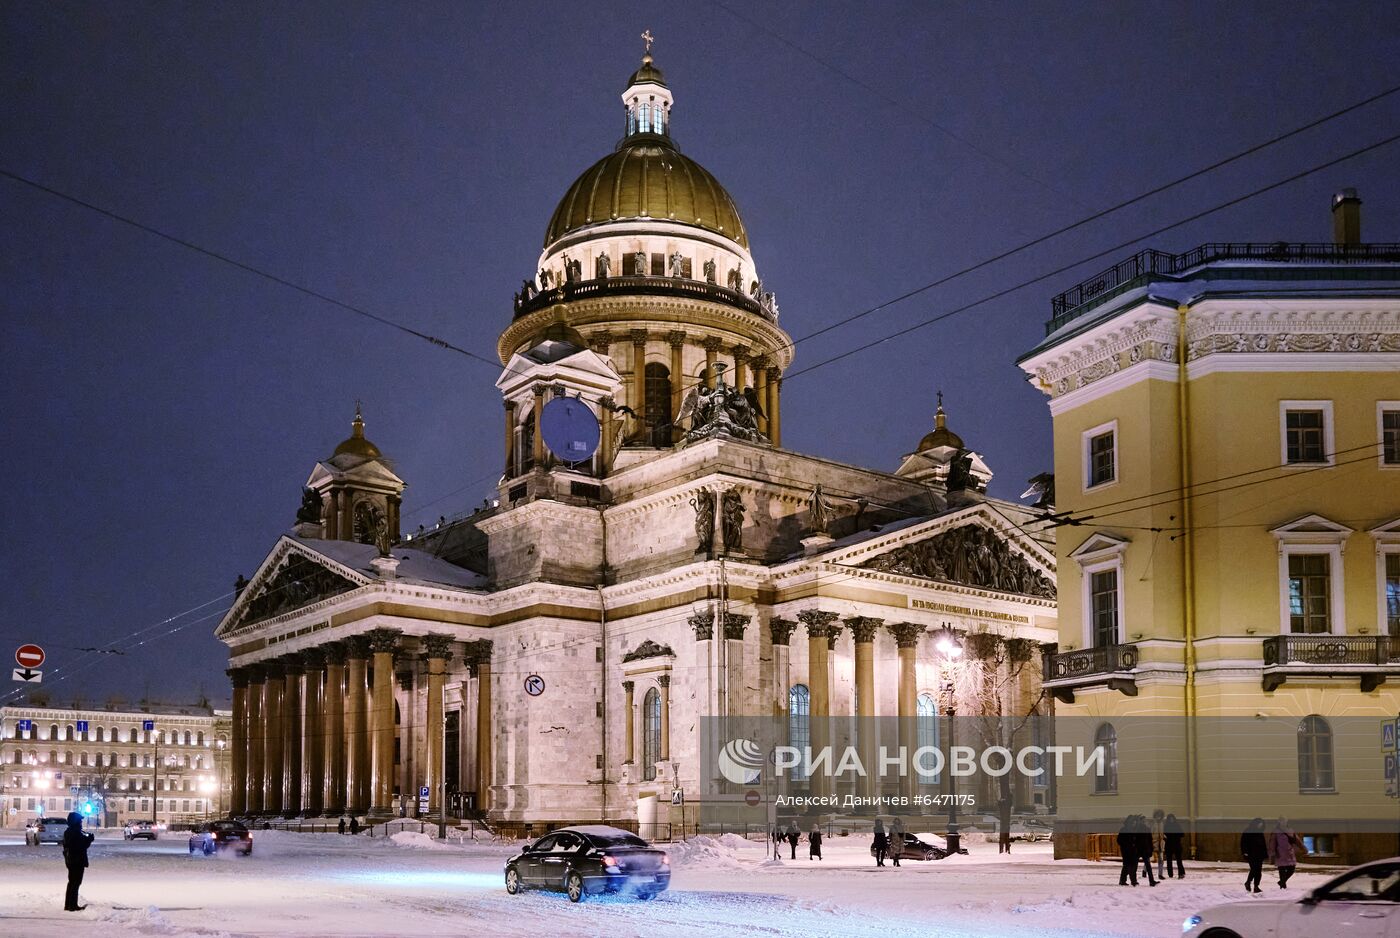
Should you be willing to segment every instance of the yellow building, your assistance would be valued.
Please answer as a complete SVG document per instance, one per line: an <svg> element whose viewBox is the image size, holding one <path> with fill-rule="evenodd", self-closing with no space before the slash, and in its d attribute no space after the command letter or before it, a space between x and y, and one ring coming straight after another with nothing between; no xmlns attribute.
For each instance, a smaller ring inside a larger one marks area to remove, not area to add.
<svg viewBox="0 0 1400 938"><path fill-rule="evenodd" d="M1287 815L1314 855L1350 859L1397 853L1393 722L1400 708L1400 359L1400 244L1361 244L1357 194L1347 189L1333 199L1333 243L1207 244L1181 255L1146 250L1055 298L1045 340L1019 362L1048 397L1054 424L1060 646L1046 658L1045 687L1057 697L1057 742L1104 746L1108 757L1104 775L1060 779L1058 856L1081 856L1088 833L1116 831L1126 814L1177 813L1198 856L1236 859L1239 833L1251 817Z"/></svg>

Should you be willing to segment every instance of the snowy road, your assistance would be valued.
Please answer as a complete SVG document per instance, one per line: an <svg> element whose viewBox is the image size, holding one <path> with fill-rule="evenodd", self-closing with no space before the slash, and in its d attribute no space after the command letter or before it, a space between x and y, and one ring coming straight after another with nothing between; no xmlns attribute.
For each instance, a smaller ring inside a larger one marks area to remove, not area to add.
<svg viewBox="0 0 1400 938"><path fill-rule="evenodd" d="M1245 897L1237 869L1193 870L1187 881L1120 889L1114 865L1051 860L1047 846L1020 847L1010 861L998 861L992 848L976 845L970 858L878 870L868 859L868 839L831 839L825 861L765 862L764 848L731 838L672 847L675 871L672 890L650 903L596 896L575 907L560 894L530 893L511 898L502 889L501 865L512 847L438 845L419 835L400 835L402 841L258 831L253 857L191 857L179 836L153 843L99 838L81 897L89 907L81 913L61 913L64 872L57 847L26 848L13 833L0 834L0 934L10 938L47 938L125 934L376 938L461 935L518 936L773 936L777 938L881 938L935 927L946 938L1073 938L1178 935L1182 918L1203 906ZM1300 873L1289 893L1300 896L1324 877Z"/></svg>

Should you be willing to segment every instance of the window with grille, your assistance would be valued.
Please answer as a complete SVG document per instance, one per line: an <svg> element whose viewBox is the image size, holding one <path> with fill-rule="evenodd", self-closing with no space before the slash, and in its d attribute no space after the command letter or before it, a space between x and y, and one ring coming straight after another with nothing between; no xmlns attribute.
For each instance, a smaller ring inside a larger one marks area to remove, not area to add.
<svg viewBox="0 0 1400 938"><path fill-rule="evenodd" d="M1331 631L1330 556L1325 554L1291 554L1288 558L1289 583L1288 588L1290 615L1290 631L1298 634L1327 633Z"/></svg>
<svg viewBox="0 0 1400 938"><path fill-rule="evenodd" d="M1112 430L1092 436L1089 441L1088 466L1088 486L1091 487L1115 481L1116 477L1115 434Z"/></svg>
<svg viewBox="0 0 1400 938"><path fill-rule="evenodd" d="M1325 427L1324 412L1320 410L1288 410L1285 416L1285 423L1287 458L1289 464L1325 463L1327 459L1325 444Z"/></svg>
<svg viewBox="0 0 1400 938"><path fill-rule="evenodd" d="M1118 600L1118 572L1116 568L1092 573L1090 590L1093 640L1095 648L1117 644L1119 633L1118 621L1119 617Z"/></svg>
<svg viewBox="0 0 1400 938"><path fill-rule="evenodd" d="M939 749L939 728L936 701L932 695L926 693L918 696L916 700L916 724L917 748L935 750ZM927 774L919 773L917 777L919 784L925 786L937 786L941 780L941 774ZM919 758L917 765L932 766L934 757L930 755Z"/></svg>
<svg viewBox="0 0 1400 938"><path fill-rule="evenodd" d="M1299 784L1299 791L1335 791L1332 730L1326 720L1317 715L1309 715L1299 722L1297 739Z"/></svg>
<svg viewBox="0 0 1400 938"><path fill-rule="evenodd" d="M653 362L645 366L644 409L649 445L659 447L669 446L671 442L671 407L672 391L669 370L665 365Z"/></svg>

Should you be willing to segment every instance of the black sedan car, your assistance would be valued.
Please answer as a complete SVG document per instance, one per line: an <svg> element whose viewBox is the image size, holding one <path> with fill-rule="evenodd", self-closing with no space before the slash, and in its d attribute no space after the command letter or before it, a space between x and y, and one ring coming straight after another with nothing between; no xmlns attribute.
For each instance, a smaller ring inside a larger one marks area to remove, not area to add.
<svg viewBox="0 0 1400 938"><path fill-rule="evenodd" d="M236 821L228 820L216 820L201 825L192 831L189 840L189 853L194 854L197 850L206 855L212 855L223 849L235 849L246 857L252 853L252 835L244 825Z"/></svg>
<svg viewBox="0 0 1400 938"><path fill-rule="evenodd" d="M946 847L941 847L923 840L913 833L905 832L903 836L904 847L901 853L901 860L915 860L924 861L944 859L949 855ZM875 848L872 842L871 855L875 856ZM960 849L960 853L967 854L966 849ZM892 833L890 837L897 836Z"/></svg>
<svg viewBox="0 0 1400 938"><path fill-rule="evenodd" d="M589 893L629 892L641 899L650 899L670 885L670 866L667 854L630 832L607 826L592 825L559 829L540 838L505 862L505 890L513 896L525 887L566 891L571 902L579 902Z"/></svg>

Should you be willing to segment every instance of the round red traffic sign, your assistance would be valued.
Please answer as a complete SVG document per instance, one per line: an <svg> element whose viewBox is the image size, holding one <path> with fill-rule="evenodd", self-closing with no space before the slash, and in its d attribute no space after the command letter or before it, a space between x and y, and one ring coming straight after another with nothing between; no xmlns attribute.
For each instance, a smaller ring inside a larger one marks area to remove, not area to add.
<svg viewBox="0 0 1400 938"><path fill-rule="evenodd" d="M42 665L46 657L45 653L41 647L35 644L26 644L19 647L15 654L15 660L20 667L27 668L36 668Z"/></svg>
<svg viewBox="0 0 1400 938"><path fill-rule="evenodd" d="M745 804L751 807L758 806L760 799L759 791L750 789L745 795Z"/></svg>

